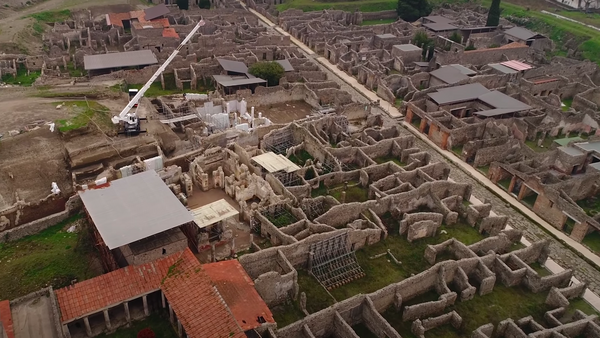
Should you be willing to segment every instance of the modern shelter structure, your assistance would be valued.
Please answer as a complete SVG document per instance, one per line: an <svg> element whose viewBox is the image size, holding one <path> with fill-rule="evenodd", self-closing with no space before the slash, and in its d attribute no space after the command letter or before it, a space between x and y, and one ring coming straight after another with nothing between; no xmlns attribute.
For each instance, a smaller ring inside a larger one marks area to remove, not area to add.
<svg viewBox="0 0 600 338"><path fill-rule="evenodd" d="M91 75L98 75L118 70L158 64L158 60L152 51L148 50L140 50L138 51L133 51L114 53L87 55L84 56L84 69Z"/></svg>

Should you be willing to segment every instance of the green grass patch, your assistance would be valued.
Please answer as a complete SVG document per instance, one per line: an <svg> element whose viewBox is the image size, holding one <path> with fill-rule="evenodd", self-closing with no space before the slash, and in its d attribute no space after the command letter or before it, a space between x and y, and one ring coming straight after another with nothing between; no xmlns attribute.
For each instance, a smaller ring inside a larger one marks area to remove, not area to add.
<svg viewBox="0 0 600 338"><path fill-rule="evenodd" d="M313 160L313 158L308 151L307 151L303 149L298 151L294 154L289 155L289 160L296 164L300 166L303 166L306 162L308 159Z"/></svg>
<svg viewBox="0 0 600 338"><path fill-rule="evenodd" d="M421 119L417 118L412 117L414 118L411 120L411 124L418 130L420 130Z"/></svg>
<svg viewBox="0 0 600 338"><path fill-rule="evenodd" d="M363 202L368 200L368 188L364 188L359 185L348 187L346 191L346 195L344 203ZM331 196L335 198L341 202L343 189L337 189L330 192Z"/></svg>
<svg viewBox="0 0 600 338"><path fill-rule="evenodd" d="M279 328L282 328L299 320L304 318L304 314L296 301L289 301L282 305L278 305L272 309L273 316Z"/></svg>
<svg viewBox="0 0 600 338"><path fill-rule="evenodd" d="M69 62L67 65L67 71L71 77L83 77L87 75L87 72L82 68L75 68L73 62Z"/></svg>
<svg viewBox="0 0 600 338"><path fill-rule="evenodd" d="M389 162L393 162L397 164L398 166L403 167L408 163L403 162L395 156L388 154L388 155L380 157L375 158L373 159L377 164L381 164Z"/></svg>
<svg viewBox="0 0 600 338"><path fill-rule="evenodd" d="M61 10L59 11L47 11L39 12L32 14L28 16L40 22L46 23L50 23L61 22L66 20L70 18L71 14L70 10Z"/></svg>
<svg viewBox="0 0 600 338"><path fill-rule="evenodd" d="M504 189L508 191L512 179L510 178L506 179L500 180L498 181L498 185L499 185L504 188Z"/></svg>
<svg viewBox="0 0 600 338"><path fill-rule="evenodd" d="M97 276L102 271L95 271L90 263L92 257L96 255L89 232L87 228L79 229L79 233L69 233L65 230L82 216L74 216L37 234L12 242L0 244L0 295L0 299L14 299L48 286L59 288L69 285L74 278L80 281Z"/></svg>
<svg viewBox="0 0 600 338"><path fill-rule="evenodd" d="M268 220L274 225L278 228L292 224L296 222L297 222L297 220L295 216L286 209L284 209L276 216L268 213L265 215Z"/></svg>
<svg viewBox="0 0 600 338"><path fill-rule="evenodd" d="M600 233L597 231L593 231L593 232L586 235L582 241L582 243L592 250L594 252L598 254L600 254Z"/></svg>
<svg viewBox="0 0 600 338"><path fill-rule="evenodd" d="M553 142L560 137L556 137L546 136L546 137L543 141L540 146L538 146L537 141L526 140L525 143L528 146L533 150L538 153L545 152L549 150Z"/></svg>
<svg viewBox="0 0 600 338"><path fill-rule="evenodd" d="M481 172L487 177L489 172L489 165L485 166L479 167L477 169Z"/></svg>
<svg viewBox="0 0 600 338"><path fill-rule="evenodd" d="M565 111L569 110L572 105L573 99L573 98L562 99L563 106L561 106L561 108L564 112Z"/></svg>
<svg viewBox="0 0 600 338"><path fill-rule="evenodd" d="M592 217L599 213L600 211L600 198L592 197L584 199L583 199L576 202L586 213L588 216Z"/></svg>
<svg viewBox="0 0 600 338"><path fill-rule="evenodd" d="M66 132L86 127L92 122L96 124L104 131L105 131L114 127L110 118L110 112L108 108L94 101L88 101L70 101L66 102L65 107L70 110L70 113L75 116L69 119L62 119L56 121L58 128L60 132ZM62 102L55 102L54 105L58 105Z"/></svg>
<svg viewBox="0 0 600 338"><path fill-rule="evenodd" d="M59 92L51 91L44 89L32 95L36 97L51 98L81 98L85 97L90 98L99 98L104 95L98 91L88 91L78 92L74 91L72 92Z"/></svg>
<svg viewBox="0 0 600 338"><path fill-rule="evenodd" d="M10 74L3 74L1 79L4 83L12 85L31 86L41 74L41 71L34 71L28 72L24 65L19 65L17 71L16 78Z"/></svg>
<svg viewBox="0 0 600 338"><path fill-rule="evenodd" d="M161 315L153 314L141 321L136 321L131 324L131 327L118 329L117 331L111 334L102 334L97 337L114 338L131 338L136 337L139 331L146 328L150 328L155 333L156 337L165 338L179 338L166 316L166 314Z"/></svg>
<svg viewBox="0 0 600 338"><path fill-rule="evenodd" d="M282 4L276 5L276 9L280 12L294 8L303 10L304 12L317 11L321 11L327 9L331 9L342 10L352 12L356 10L363 12L373 12L389 10L395 10L397 6L397 1L385 0L370 0L354 1L332 2L319 2L311 0L287 0Z"/></svg>
<svg viewBox="0 0 600 338"><path fill-rule="evenodd" d="M557 14L576 20L593 26L600 27L600 14L596 13L586 13L582 11L568 11L564 10L557 13Z"/></svg>
<svg viewBox="0 0 600 338"><path fill-rule="evenodd" d="M327 189L322 180L319 184L319 187L315 189L311 189L311 197L314 198L320 196L328 195L327 194Z"/></svg>
<svg viewBox="0 0 600 338"><path fill-rule="evenodd" d="M359 25L364 26L374 25L385 24L389 24L394 22L398 19L392 18L388 19L370 20L363 20L361 24Z"/></svg>
<svg viewBox="0 0 600 338"><path fill-rule="evenodd" d="M403 99L401 98L396 98L394 104L394 106L399 107L400 107L403 101Z"/></svg>
<svg viewBox="0 0 600 338"><path fill-rule="evenodd" d="M361 323L354 325L352 328L357 335L361 338L377 338L379 337L372 332L371 332L365 324Z"/></svg>
<svg viewBox="0 0 600 338"><path fill-rule="evenodd" d="M164 74L165 86L164 90L160 81L153 82L144 95L146 97L154 97L172 95L187 93L207 93L216 90L211 80L199 80L197 84L197 89L192 90L189 86L185 87L182 91L176 87L175 82L174 74ZM141 89L144 84L128 84L127 86L123 86L127 92L129 88L130 89Z"/></svg>
<svg viewBox="0 0 600 338"><path fill-rule="evenodd" d="M364 294L373 292L386 286L400 281L411 276L411 274L418 274L431 266L424 257L425 248L430 244L437 244L454 237L468 246L486 237L478 233L476 229L461 222L454 225L442 225L438 231L438 236L416 240L411 243L406 239L406 235L400 236L397 231L390 231L390 235L384 240L378 243L362 248L356 252L356 257L366 276L349 283L331 291L332 295L339 301L346 299L360 293ZM369 259L388 250L403 264L397 266L388 255L373 259ZM391 215L383 215L382 221L390 230L395 227ZM442 261L444 257L438 257L438 262ZM447 234L441 234L441 230L445 230Z"/></svg>
<svg viewBox="0 0 600 338"><path fill-rule="evenodd" d="M298 276L299 292L305 292L307 297L306 310L310 313L314 313L326 308L334 304L335 302L334 300L321 285L317 280L306 271L302 270L298 270Z"/></svg>
<svg viewBox="0 0 600 338"><path fill-rule="evenodd" d="M536 193L531 193L531 194L526 196L521 200L522 202L530 207L533 207L538 196Z"/></svg>
<svg viewBox="0 0 600 338"><path fill-rule="evenodd" d="M552 274L551 272L539 263L537 262L533 262L535 263L531 263L530 266L531 267L537 272L540 277L548 276Z"/></svg>
<svg viewBox="0 0 600 338"><path fill-rule="evenodd" d="M458 145L460 146L455 146L451 149L453 153L455 153L458 157L462 156L463 145Z"/></svg>

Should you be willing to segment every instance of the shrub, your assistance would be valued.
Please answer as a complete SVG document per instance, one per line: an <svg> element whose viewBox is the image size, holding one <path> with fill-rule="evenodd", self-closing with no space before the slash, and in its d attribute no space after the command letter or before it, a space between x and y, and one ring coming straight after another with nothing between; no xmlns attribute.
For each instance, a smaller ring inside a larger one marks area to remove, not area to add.
<svg viewBox="0 0 600 338"><path fill-rule="evenodd" d="M421 30L416 32L413 38L413 44L419 47L421 47L429 45L432 41L428 36L426 32L425 32Z"/></svg>
<svg viewBox="0 0 600 338"><path fill-rule="evenodd" d="M430 14L432 10L432 6L428 2L427 0L398 0L397 11L399 17L406 21L411 22L415 21L422 17Z"/></svg>
<svg viewBox="0 0 600 338"><path fill-rule="evenodd" d="M179 8L179 9L184 10L188 10L189 8L189 4L188 0L177 0L177 2L176 2Z"/></svg>
<svg viewBox="0 0 600 338"><path fill-rule="evenodd" d="M284 74L284 69L279 63L272 61L268 61L264 62L258 62L252 65L249 69L249 73L259 78L263 79L267 81L269 86L274 86L279 84L279 80Z"/></svg>
<svg viewBox="0 0 600 338"><path fill-rule="evenodd" d="M211 5L211 4L210 0L199 0L198 3L199 8L208 9L210 9Z"/></svg>
<svg viewBox="0 0 600 338"><path fill-rule="evenodd" d="M456 31L448 38L452 41L459 44L462 43L462 36Z"/></svg>

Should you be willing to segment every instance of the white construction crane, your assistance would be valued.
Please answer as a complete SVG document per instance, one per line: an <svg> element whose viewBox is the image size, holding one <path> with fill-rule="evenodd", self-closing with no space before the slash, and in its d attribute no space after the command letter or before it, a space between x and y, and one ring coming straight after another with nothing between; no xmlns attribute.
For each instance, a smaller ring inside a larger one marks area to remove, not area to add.
<svg viewBox="0 0 600 338"><path fill-rule="evenodd" d="M141 99L152 84L161 74L177 55L180 51L182 47L188 43L199 28L205 25L205 21L201 19L176 49L151 77L148 81L135 95L121 112L118 116L113 116L111 120L115 124L123 123L123 133L129 135L136 135L140 133L140 119L136 114L139 100ZM130 110L135 107L136 111L132 112Z"/></svg>

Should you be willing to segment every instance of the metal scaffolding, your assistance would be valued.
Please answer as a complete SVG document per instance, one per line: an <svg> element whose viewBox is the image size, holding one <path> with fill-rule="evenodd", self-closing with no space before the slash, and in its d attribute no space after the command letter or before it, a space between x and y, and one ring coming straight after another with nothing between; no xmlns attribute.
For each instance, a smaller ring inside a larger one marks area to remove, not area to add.
<svg viewBox="0 0 600 338"><path fill-rule="evenodd" d="M323 204L323 200L319 201L304 199L302 205L302 209L311 221L321 215L325 212L325 208Z"/></svg>
<svg viewBox="0 0 600 338"><path fill-rule="evenodd" d="M354 252L348 246L348 234L345 233L326 240L311 244L309 251L309 270L326 289L330 290L339 287L352 281L365 276L365 274L358 263Z"/></svg>
<svg viewBox="0 0 600 338"><path fill-rule="evenodd" d="M290 130L286 128L279 130L275 131L270 137L263 140L265 150L273 152L279 154L286 155L286 150L295 145L293 139L292 134Z"/></svg>
<svg viewBox="0 0 600 338"><path fill-rule="evenodd" d="M281 172L276 172L272 174L286 187L293 186L303 185L302 179L298 176L296 172L286 173L288 172L279 171Z"/></svg>

